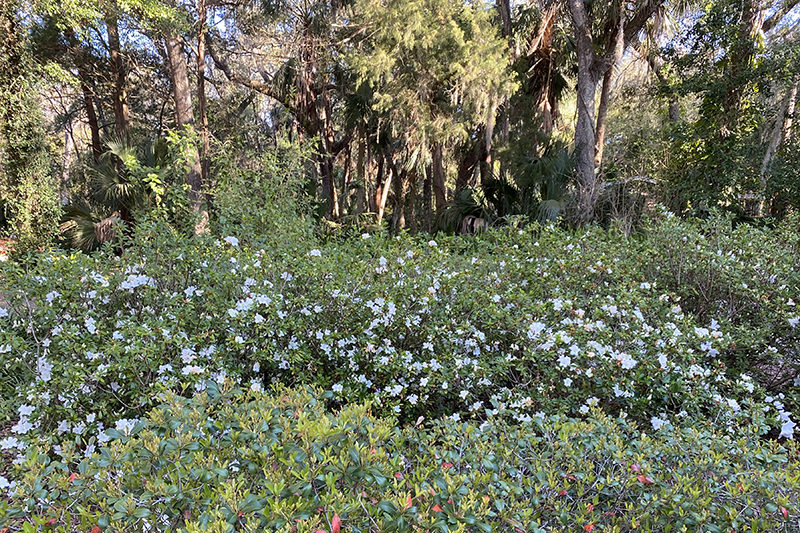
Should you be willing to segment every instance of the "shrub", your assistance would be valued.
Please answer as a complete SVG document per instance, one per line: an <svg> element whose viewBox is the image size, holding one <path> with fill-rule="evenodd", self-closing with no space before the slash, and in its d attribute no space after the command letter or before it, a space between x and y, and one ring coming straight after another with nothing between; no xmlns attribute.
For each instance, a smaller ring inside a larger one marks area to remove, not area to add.
<svg viewBox="0 0 800 533"><path fill-rule="evenodd" d="M285 243L308 240L311 235L312 194L308 191L308 166L313 164L309 150L279 138L274 149L262 152L257 156L236 158L230 155L238 152L230 147L220 150L212 169L216 183L213 192L213 221L215 232L224 235L236 235L270 249L283 247Z"/></svg>
<svg viewBox="0 0 800 533"><path fill-rule="evenodd" d="M13 527L25 521L57 531L88 530L95 526L112 531L333 531L338 520L342 531L574 531L578 530L707 531L755 530L788 531L796 524L800 494L800 463L796 445L759 444L753 431L733 438L723 432L673 428L648 437L626 419L614 420L594 409L584 421L555 416L513 425L497 422L480 426L442 421L427 429L397 428L393 420L374 417L368 405L352 405L335 412L326 411L319 390L277 388L270 394L247 392L209 381L205 391L189 399L169 393L148 417L108 432L112 440L86 459L72 446L64 446L57 461L31 449L25 458L5 521Z"/></svg>
<svg viewBox="0 0 800 533"><path fill-rule="evenodd" d="M795 425L789 413L796 405L798 315L791 296L797 294L794 242L784 226L770 231L741 228L719 242L706 235L709 228L666 219L643 239L624 239L595 228L578 235L551 227L509 232L489 232L478 240L443 236L434 241L376 236L312 248L305 241L287 242L275 253L245 246L236 239L191 239L159 226L141 225L125 257L51 254L34 263L2 266L10 287L0 338L0 367L16 374L7 384L6 418L15 424L23 419L34 426L28 436L53 443L85 433L96 435L117 419L139 416L153 406L154 389L186 390L212 376L230 377L257 388L272 382L313 384L328 389L333 404L370 399L378 412L395 414L404 422L441 416L529 420L535 413L580 415L595 406L615 416L623 412L640 423L685 425L716 423L734 434L747 426L791 437ZM658 267L658 260L699 248L699 255L682 260L695 277L676 279L674 268ZM691 291L704 290L700 274L710 272L726 284L709 286L716 303L699 306ZM743 290L734 306L747 310L730 317L725 310ZM765 248L738 253L753 238ZM778 364L782 381L766 381ZM29 415L19 416L20 405L36 406Z"/></svg>

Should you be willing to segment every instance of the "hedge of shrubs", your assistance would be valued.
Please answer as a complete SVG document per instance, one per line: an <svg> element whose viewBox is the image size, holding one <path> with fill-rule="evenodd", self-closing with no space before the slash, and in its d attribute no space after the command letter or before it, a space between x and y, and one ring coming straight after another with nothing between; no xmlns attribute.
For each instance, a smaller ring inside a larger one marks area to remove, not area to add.
<svg viewBox="0 0 800 533"><path fill-rule="evenodd" d="M437 431L439 440L464 438L460 424L488 440L480 425L523 432L544 420L557 420L566 443L577 430L618 432L626 446L639 441L644 456L661 457L674 439L699 439L708 444L738 442L747 463L759 464L758 453L794 435L800 376L799 237L794 218L775 228L735 227L724 217L686 223L666 214L631 239L595 227L578 233L551 226L497 229L474 238L358 235L322 242L303 237L262 248L254 235L186 239L157 225L140 224L121 257L111 249L90 256L56 251L0 265L5 282L0 304L0 419L7 422L0 449L10 464L0 476L12 509L20 509L22 480L32 453L74 470L80 455L92 465L119 433L137 427L150 410L161 405L160 395L176 393L187 398L206 390L209 383L235 383L256 393L275 384L319 387L322 400L330 410L368 402L380 425L413 426L418 433ZM509 498L508 507L530 505L533 492ZM616 426L620 420L637 427L636 439ZM33 494L43 508L57 497ZM762 505L782 505L791 519L792 508L774 498ZM682 466L703 479L690 461ZM777 455L796 460L794 449ZM386 453L402 455L403 443ZM209 494L204 505L221 505ZM242 450L219 451L220 459ZM707 508L716 521L718 509Z"/></svg>
<svg viewBox="0 0 800 533"><path fill-rule="evenodd" d="M595 408L582 420L547 415L522 424L488 423L481 425L443 421L426 428L398 429L393 420L373 417L367 404L350 405L334 413L326 410L319 390L277 388L272 394L246 392L211 382L205 392L188 399L171 393L162 399L163 405L125 431L114 432L112 441L86 460L74 447L65 448L59 461L32 452L26 457L18 487L20 505L11 512L56 531L89 531L95 527L112 531L353 531L626 531L790 531L797 527L800 475L797 447L755 442L752 433L734 438L722 432L672 428L651 438L626 419L613 420Z"/></svg>

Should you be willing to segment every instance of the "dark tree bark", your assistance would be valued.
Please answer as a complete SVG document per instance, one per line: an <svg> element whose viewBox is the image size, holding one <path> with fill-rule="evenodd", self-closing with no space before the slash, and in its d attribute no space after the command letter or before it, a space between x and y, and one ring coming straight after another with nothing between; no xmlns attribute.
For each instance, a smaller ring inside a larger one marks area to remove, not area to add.
<svg viewBox="0 0 800 533"><path fill-rule="evenodd" d="M433 192L435 199L435 205L436 215L440 216L446 208L447 200L445 180L445 171L443 163L443 152L441 143L436 143L433 148L432 161L432 180Z"/></svg>
<svg viewBox="0 0 800 533"><path fill-rule="evenodd" d="M89 126L90 132L92 156L95 162L98 161L102 153L99 124L94 105L92 92L87 82L79 72L81 80L81 90L84 101L84 106L87 116L87 121Z"/></svg>
<svg viewBox="0 0 800 533"><path fill-rule="evenodd" d="M432 182L433 166L431 163L426 169L423 184L423 188L422 201L423 199L422 211L424 219L423 230L429 232L432 230L434 223L434 218L431 206L433 198L432 187Z"/></svg>
<svg viewBox="0 0 800 533"><path fill-rule="evenodd" d="M116 14L112 12L106 17L106 24L108 36L110 67L112 78L112 104L115 120L115 130L118 135L123 138L127 137L130 118L125 88L126 82L126 75L122 58L118 24Z"/></svg>
<svg viewBox="0 0 800 533"><path fill-rule="evenodd" d="M368 186L366 178L367 172L367 166L366 141L362 133L358 137L358 148L356 166L356 179L359 186L356 207L357 213L364 213L366 209L367 203Z"/></svg>
<svg viewBox="0 0 800 533"><path fill-rule="evenodd" d="M394 197L393 220L392 226L396 233L406 228L405 210L406 190L407 184L406 173L405 169L400 170L393 162L392 167L392 178L395 196Z"/></svg>
<svg viewBox="0 0 800 533"><path fill-rule="evenodd" d="M479 163L481 150L483 143L479 136L479 140L468 144L464 147L461 159L460 159L457 171L455 192L456 190L456 197L460 191L468 187L474 186L474 176L476 167Z"/></svg>
<svg viewBox="0 0 800 533"><path fill-rule="evenodd" d="M502 35L508 39L511 44L512 28L512 18L510 2L509 0L496 0L496 4L500 17L500 21L502 25Z"/></svg>
<svg viewBox="0 0 800 533"><path fill-rule="evenodd" d="M199 129L201 146L200 151L201 183L206 184L213 188L209 181L210 157L210 138L207 108L207 99L205 87L206 39L206 29L207 9L205 0L197 0L198 25L196 75L197 79L197 90L198 112L200 123ZM211 200L208 194L207 201Z"/></svg>
<svg viewBox="0 0 800 533"><path fill-rule="evenodd" d="M607 70L603 77L600 98L597 111L596 142L595 151L595 159L594 163L596 168L601 166L603 158L606 129L606 125L614 67Z"/></svg>

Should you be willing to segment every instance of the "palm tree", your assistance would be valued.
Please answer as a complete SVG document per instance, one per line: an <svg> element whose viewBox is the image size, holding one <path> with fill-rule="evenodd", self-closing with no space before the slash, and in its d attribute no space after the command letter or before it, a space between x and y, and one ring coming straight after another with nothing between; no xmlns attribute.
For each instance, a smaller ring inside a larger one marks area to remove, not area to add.
<svg viewBox="0 0 800 533"><path fill-rule="evenodd" d="M102 244L116 239L118 224L133 224L135 211L158 202L158 197L164 194L163 186L171 169L171 162L169 148L165 140L160 138L137 146L125 139L113 138L106 143L107 150L101 154L96 163L87 165L86 172L90 179L90 200L66 205L60 226L62 235L69 246L88 252L98 249Z"/></svg>

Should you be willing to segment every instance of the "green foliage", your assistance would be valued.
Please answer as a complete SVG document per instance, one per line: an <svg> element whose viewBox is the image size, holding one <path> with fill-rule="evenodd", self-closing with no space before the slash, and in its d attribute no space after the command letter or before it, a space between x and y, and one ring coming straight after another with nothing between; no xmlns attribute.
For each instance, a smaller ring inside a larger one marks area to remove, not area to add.
<svg viewBox="0 0 800 533"><path fill-rule="evenodd" d="M370 399L381 412L397 414L404 421L443 416L526 420L538 412L578 415L595 404L610 414L625 412L637 422L707 425L713 420L728 427L792 433L786 414L798 405L793 382L800 374L796 299L798 244L790 224L769 231L741 226L732 231L724 218L693 226L671 217L649 229L645 237L625 238L596 229L578 235L553 227L488 232L478 240L438 237L436 242L375 236L319 246L287 237L271 251L244 244L263 241L264 236L192 239L163 224L141 220L119 260L106 253L93 256L53 254L30 265L4 265L8 314L0 338L0 367L24 368L6 415L16 420L13 406L39 399L30 420L39 426L32 439L62 440L49 432L63 422L80 425L92 413L96 421L85 430L98 433L100 422L140 415L153 404L153 387L185 390L211 375L231 377L245 383L309 383L327 388L335 402Z"/></svg>
<svg viewBox="0 0 800 533"><path fill-rule="evenodd" d="M17 241L15 247L19 252L45 246L56 236L58 215L58 191L51 174L50 157L45 134L43 117L35 97L34 71L26 50L15 2L4 2L0 8L0 25L3 29L3 34L0 38L0 70L3 74L0 80L0 207L3 211L4 227L0 227L0 235L13 237Z"/></svg>
<svg viewBox="0 0 800 533"><path fill-rule="evenodd" d="M254 243L273 249L292 243L307 241L312 234L312 192L308 191L308 167L313 164L311 150L279 138L276 147L258 154L239 155L234 145L220 150L212 168L217 183L213 193L212 223L216 234L245 236Z"/></svg>
<svg viewBox="0 0 800 533"><path fill-rule="evenodd" d="M95 235L95 225L106 217L114 216L127 223L134 222L135 218L159 216L168 221L180 230L190 232L193 225L193 216L189 205L183 167L186 159L185 154L192 139L170 132L166 138L160 138L137 145L121 139L112 139L107 144L108 149L96 163L87 166L90 205L82 201L66 206L60 229L67 245L85 251L96 250L100 245Z"/></svg>
<svg viewBox="0 0 800 533"><path fill-rule="evenodd" d="M797 447L775 443L793 434L800 371L797 261L800 248L793 218L774 228L734 227L726 217L688 223L664 213L631 238L593 227L579 234L552 226L488 231L475 238L436 236L436 241L376 235L316 244L301 231L268 249L247 243L270 243L264 235L190 237L158 218L143 217L123 241L124 255L46 253L32 261L0 263L6 286L0 311L0 417L11 430L0 446L13 466L0 481L14 483L10 504L0 508L9 524L54 522L55 527L122 530L150 525L175 531L287 529L300 522L327 531L335 513L349 530L483 530L508 528L572 530L591 524L614 531L637 525L659 531L789 527L781 510L797 516ZM259 392L272 384L293 385L268 397ZM245 217L241 230L263 222Z"/></svg>
<svg viewBox="0 0 800 533"><path fill-rule="evenodd" d="M507 64L508 47L491 24L492 13L484 3L455 3L443 0L392 1L388 3L371 0L364 0L356 3L356 14L366 27L369 38L362 40L361 47L348 58L361 82L369 84L374 90L372 109L387 117L394 131L394 136L409 144L413 150L436 142L453 143L464 141L475 126L494 116L497 108L517 89Z"/></svg>
<svg viewBox="0 0 800 533"><path fill-rule="evenodd" d="M784 530L800 512L800 458L797 447L758 442L751 433L734 438L714 430L674 429L649 438L624 418L615 420L595 410L584 420L545 416L521 425L438 422L429 429L397 428L392 419L375 418L367 405L352 405L335 412L326 411L319 390L277 388L269 395L242 391L210 381L204 391L189 399L171 394L162 396L162 405L138 422L125 423L108 432L112 440L86 459L72 446L65 446L56 461L32 449L18 468L20 476L4 518L9 525L50 523L50 531L88 530L98 524L103 530L210 531L385 531L545 531L608 530L677 531Z"/></svg>
<svg viewBox="0 0 800 533"><path fill-rule="evenodd" d="M696 212L720 205L741 212L740 195L774 192L773 196L783 196L786 189L776 190L778 186L793 188L793 184L783 181L778 170L777 181L770 184L771 191L764 191L761 182L761 168L772 133L775 110L780 106L781 94L797 79L800 54L800 41L790 34L784 39L773 38L770 43L751 31L760 27L757 23L748 31L746 5L736 1L716 0L704 5L696 21L666 49L669 78L661 89L683 97L693 111L684 121L661 128L661 141L650 145L649 135L638 140L652 157L665 163L653 161L648 173L661 166L667 167L656 176L665 178L664 200L676 213ZM772 182L771 170L767 169L765 181Z"/></svg>

